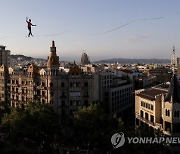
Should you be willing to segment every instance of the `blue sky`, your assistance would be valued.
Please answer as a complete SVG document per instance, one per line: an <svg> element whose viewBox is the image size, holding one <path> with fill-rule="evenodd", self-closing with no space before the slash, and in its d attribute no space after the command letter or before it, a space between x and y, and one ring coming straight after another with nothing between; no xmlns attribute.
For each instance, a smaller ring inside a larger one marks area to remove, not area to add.
<svg viewBox="0 0 180 154"><path fill-rule="evenodd" d="M22 54L35 57L41 57L46 58L49 54L49 49L52 40L56 40L57 53L61 60L74 60L79 61L84 49L92 61L102 59L121 57L119 58L170 58L172 51L172 46L175 45L177 55L180 56L180 0L106 0L30 0L1 0L1 9L0 17L1 21L0 28L0 44L7 46L7 49L11 50L11 54ZM31 38L24 37L28 34L27 25L24 18L28 17L32 19L32 23L37 25L37 27L33 27L32 31L35 37ZM111 32L103 33L125 25L126 23L127 25ZM47 35L57 34L58 33L64 33L60 35L46 36Z"/></svg>

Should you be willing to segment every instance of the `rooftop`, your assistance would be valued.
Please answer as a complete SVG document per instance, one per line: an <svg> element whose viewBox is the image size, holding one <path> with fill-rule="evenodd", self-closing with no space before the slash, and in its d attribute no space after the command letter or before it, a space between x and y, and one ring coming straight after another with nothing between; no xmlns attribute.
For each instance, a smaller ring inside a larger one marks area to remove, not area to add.
<svg viewBox="0 0 180 154"><path fill-rule="evenodd" d="M152 101L155 100L155 96L162 94L166 94L167 92L167 90L153 88L149 88L151 89L148 89L144 91L143 91L140 93L136 95L141 97Z"/></svg>

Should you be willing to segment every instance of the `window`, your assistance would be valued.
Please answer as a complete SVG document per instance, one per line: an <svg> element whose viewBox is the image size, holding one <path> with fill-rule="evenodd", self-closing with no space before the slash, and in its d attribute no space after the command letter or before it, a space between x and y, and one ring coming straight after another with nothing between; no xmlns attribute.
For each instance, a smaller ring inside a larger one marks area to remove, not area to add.
<svg viewBox="0 0 180 154"><path fill-rule="evenodd" d="M143 119L143 111L141 109L140 113L140 115Z"/></svg>
<svg viewBox="0 0 180 154"><path fill-rule="evenodd" d="M66 98L65 93L66 92L62 92L61 98L62 96L62 98Z"/></svg>
<svg viewBox="0 0 180 154"><path fill-rule="evenodd" d="M29 81L29 85L32 85L32 81Z"/></svg>
<svg viewBox="0 0 180 154"><path fill-rule="evenodd" d="M165 115L168 116L170 116L170 110L168 109L165 110Z"/></svg>
<svg viewBox="0 0 180 154"><path fill-rule="evenodd" d="M65 86L64 82L61 82L61 87L65 87ZM71 85L71 84L70 83L70 85Z"/></svg>
<svg viewBox="0 0 180 154"><path fill-rule="evenodd" d="M150 120L153 124L154 122L154 116L152 114L150 117Z"/></svg>
<svg viewBox="0 0 180 154"><path fill-rule="evenodd" d="M22 96L22 101L26 101L24 99L24 96Z"/></svg>
<svg viewBox="0 0 180 154"><path fill-rule="evenodd" d="M88 82L84 82L84 87L88 87Z"/></svg>
<svg viewBox="0 0 180 154"><path fill-rule="evenodd" d="M42 96L45 96L45 91L42 91Z"/></svg>
<svg viewBox="0 0 180 154"><path fill-rule="evenodd" d="M174 113L174 117L177 117L178 119L179 115L179 110L175 110Z"/></svg>
<svg viewBox="0 0 180 154"><path fill-rule="evenodd" d="M80 82L76 82L76 87L80 87Z"/></svg>
<svg viewBox="0 0 180 154"><path fill-rule="evenodd" d="M84 97L88 97L88 91L84 91Z"/></svg>
<svg viewBox="0 0 180 154"><path fill-rule="evenodd" d="M151 109L153 112L153 105L151 105Z"/></svg>
<svg viewBox="0 0 180 154"><path fill-rule="evenodd" d="M37 94L39 97L40 93L40 90L37 90Z"/></svg>
<svg viewBox="0 0 180 154"><path fill-rule="evenodd" d="M79 106L80 104L80 100L76 100L76 106Z"/></svg>
<svg viewBox="0 0 180 154"><path fill-rule="evenodd" d="M41 85L44 86L45 86L45 82L41 82Z"/></svg>
<svg viewBox="0 0 180 154"><path fill-rule="evenodd" d="M177 112L177 117L179 117L179 109Z"/></svg>
<svg viewBox="0 0 180 154"><path fill-rule="evenodd" d="M70 100L70 106L72 106L72 102L74 101Z"/></svg>
<svg viewBox="0 0 180 154"><path fill-rule="evenodd" d="M35 83L38 85L36 86L39 86L39 82Z"/></svg>
<svg viewBox="0 0 180 154"><path fill-rule="evenodd" d="M53 87L53 83L51 81L50 86L51 87Z"/></svg>
<svg viewBox="0 0 180 154"><path fill-rule="evenodd" d="M76 106L76 100L73 100L73 106Z"/></svg>
<svg viewBox="0 0 180 154"><path fill-rule="evenodd" d="M61 102L61 106L64 107L65 107L65 101L63 99Z"/></svg>
<svg viewBox="0 0 180 154"><path fill-rule="evenodd" d="M62 115L65 115L66 113L64 109L62 109L61 112Z"/></svg>
<svg viewBox="0 0 180 154"><path fill-rule="evenodd" d="M145 113L145 119L148 120L148 113Z"/></svg>
<svg viewBox="0 0 180 154"><path fill-rule="evenodd" d="M76 91L72 92L74 91L70 92L70 96L73 97L80 97L80 92L77 91L75 92Z"/></svg>
<svg viewBox="0 0 180 154"><path fill-rule="evenodd" d="M80 82L70 82L70 87L79 87L80 86Z"/></svg>

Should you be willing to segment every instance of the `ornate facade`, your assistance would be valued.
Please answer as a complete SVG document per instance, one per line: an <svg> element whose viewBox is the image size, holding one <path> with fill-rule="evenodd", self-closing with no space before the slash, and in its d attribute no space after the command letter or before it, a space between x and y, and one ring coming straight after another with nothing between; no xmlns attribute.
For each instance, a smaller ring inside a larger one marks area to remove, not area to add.
<svg viewBox="0 0 180 154"><path fill-rule="evenodd" d="M0 100L8 103L12 106L16 107L17 106L25 106L29 102L33 102L37 101L43 104L47 103L51 104L56 112L61 115L68 116L73 113L73 111L77 110L79 106L89 105L94 99L96 94L92 92L94 87L95 89L94 80L92 75L83 73L79 66L75 64L71 67L68 73L66 73L59 69L59 58L56 54L55 42L53 40L50 50L50 54L48 57L47 68L38 68L36 65L32 64L27 68L29 69L15 70L16 69L6 67L6 65L2 65L0 68Z"/></svg>

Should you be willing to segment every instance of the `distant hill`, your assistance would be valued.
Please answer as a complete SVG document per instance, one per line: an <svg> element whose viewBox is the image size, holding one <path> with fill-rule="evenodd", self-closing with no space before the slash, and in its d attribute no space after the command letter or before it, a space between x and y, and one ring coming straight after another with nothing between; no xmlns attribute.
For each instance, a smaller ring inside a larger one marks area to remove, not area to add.
<svg viewBox="0 0 180 154"><path fill-rule="evenodd" d="M23 60L29 61L34 60L44 60L46 59L38 58L34 58L32 57L19 54L15 55L10 55L10 59Z"/></svg>
<svg viewBox="0 0 180 154"><path fill-rule="evenodd" d="M10 65L12 66L21 64L24 65L31 63L39 64L42 63L40 64L44 63L47 63L47 60L40 58L35 58L28 56L26 56L18 54L16 55L10 55Z"/></svg>
<svg viewBox="0 0 180 154"><path fill-rule="evenodd" d="M20 55L10 55L10 59L21 60L29 60L27 61L34 59L34 58L28 56Z"/></svg>
<svg viewBox="0 0 180 154"><path fill-rule="evenodd" d="M137 65L137 63L144 64L150 64L154 63L159 64L166 64L170 63L170 59L133 59L117 58L111 58L113 59L109 59L96 61L93 63L112 63L127 64L132 64L136 63Z"/></svg>

